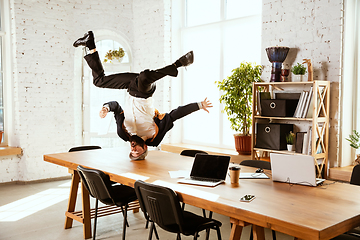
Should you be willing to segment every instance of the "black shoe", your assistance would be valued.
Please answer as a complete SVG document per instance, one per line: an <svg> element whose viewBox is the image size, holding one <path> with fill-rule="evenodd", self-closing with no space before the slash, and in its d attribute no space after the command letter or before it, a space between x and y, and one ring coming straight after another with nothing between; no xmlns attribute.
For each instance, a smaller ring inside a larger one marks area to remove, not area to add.
<svg viewBox="0 0 360 240"><path fill-rule="evenodd" d="M182 64L180 65L185 67L188 66L193 63L194 59L194 56L193 51L191 51L189 52L178 59L178 61Z"/></svg>
<svg viewBox="0 0 360 240"><path fill-rule="evenodd" d="M89 47L89 44L92 45L92 42L95 47L94 40L94 36L92 31L88 31L88 32L84 34L84 36L76 40L73 44L74 47L82 46L86 46Z"/></svg>

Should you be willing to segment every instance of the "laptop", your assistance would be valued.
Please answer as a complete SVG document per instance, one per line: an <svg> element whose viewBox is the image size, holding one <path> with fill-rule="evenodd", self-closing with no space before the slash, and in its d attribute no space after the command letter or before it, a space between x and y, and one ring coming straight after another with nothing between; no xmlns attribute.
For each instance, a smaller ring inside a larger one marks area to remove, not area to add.
<svg viewBox="0 0 360 240"><path fill-rule="evenodd" d="M190 177L178 180L178 183L191 184L195 185L208 186L213 187L219 184L224 182L226 177L230 160L230 156L224 156L204 154L197 153L195 157L191 171Z"/></svg>
<svg viewBox="0 0 360 240"><path fill-rule="evenodd" d="M271 168L272 174L272 180L275 181L284 182L294 184L298 184L310 186L316 186L324 182L326 179L316 178L316 174L314 157L309 155L294 155L284 154L270 153Z"/></svg>

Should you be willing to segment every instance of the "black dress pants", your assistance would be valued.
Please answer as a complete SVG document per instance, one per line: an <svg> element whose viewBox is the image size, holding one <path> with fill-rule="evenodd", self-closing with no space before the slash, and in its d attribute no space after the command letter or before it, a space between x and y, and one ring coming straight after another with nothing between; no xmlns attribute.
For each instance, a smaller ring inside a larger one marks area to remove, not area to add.
<svg viewBox="0 0 360 240"><path fill-rule="evenodd" d="M147 98L153 95L156 89L155 82L163 77L168 76L176 77L178 73L177 67L173 64L160 69L154 70L145 70L139 73L119 73L105 76L103 67L99 57L98 52L94 52L96 53L89 54L84 57L92 71L93 79L93 84L98 87L102 88L119 89L127 89L130 95L141 98Z"/></svg>

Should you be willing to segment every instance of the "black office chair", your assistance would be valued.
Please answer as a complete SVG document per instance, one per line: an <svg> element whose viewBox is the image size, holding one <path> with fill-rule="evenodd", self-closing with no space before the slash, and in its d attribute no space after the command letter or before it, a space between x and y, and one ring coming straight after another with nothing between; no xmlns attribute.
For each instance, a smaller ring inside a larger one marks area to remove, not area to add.
<svg viewBox="0 0 360 240"><path fill-rule="evenodd" d="M332 240L359 240L360 238L360 234L352 232L350 232L348 233L342 234L336 237L331 239Z"/></svg>
<svg viewBox="0 0 360 240"><path fill-rule="evenodd" d="M184 149L186 150L181 150L183 151L179 154L181 155L191 157L195 157L195 156L197 153L208 154L207 152L200 150Z"/></svg>
<svg viewBox="0 0 360 240"><path fill-rule="evenodd" d="M360 165L355 165L352 171L350 182L350 184L356 185L360 185Z"/></svg>
<svg viewBox="0 0 360 240"><path fill-rule="evenodd" d="M181 151L180 155L185 156L191 157L195 157L195 155L199 153L202 154L208 154L207 152L200 150L188 149L184 149L186 150L182 150L182 153ZM202 209L203 215L205 217L206 217L206 213L205 209ZM210 220L212 217L212 213L213 215L212 211L209 212L209 216ZM207 229L207 234L206 238L207 240L209 236L209 232ZM185 203L182 204L182 208L184 211L185 207Z"/></svg>
<svg viewBox="0 0 360 240"><path fill-rule="evenodd" d="M126 230L126 226L128 226L127 219L127 212L129 203L136 200L137 198L134 188L124 185L112 185L109 176L100 170L90 169L79 165L77 168L81 180L92 197L96 198L95 213L94 224L93 239L95 239L96 233L96 229L98 209L98 201L110 206L116 206L120 207L123 214L124 219L123 224L123 240L125 239Z"/></svg>
<svg viewBox="0 0 360 240"><path fill-rule="evenodd" d="M90 145L88 146L82 146L74 147L69 150L69 152L81 151L90 150L101 149L101 147L100 146Z"/></svg>
<svg viewBox="0 0 360 240"><path fill-rule="evenodd" d="M254 167L260 169L271 170L271 163L267 161L259 160L244 160L239 164L245 166Z"/></svg>
<svg viewBox="0 0 360 240"><path fill-rule="evenodd" d="M199 232L209 228L214 229L217 231L218 240L221 240L220 228L222 224L218 221L213 219L209 219L181 209L180 202L176 193L169 188L152 184L146 183L140 180L135 182L135 190L139 200L140 206L143 212L147 213L151 221L151 225L148 239L151 240L155 223L163 229L169 232L177 233L177 240L181 240L181 233L187 236L194 235L194 240L196 240Z"/></svg>
<svg viewBox="0 0 360 240"><path fill-rule="evenodd" d="M240 162L240 165L245 166L247 166L257 168L256 172L262 172L262 170L271 170L271 163L267 161L259 160L242 160L244 161ZM272 231L272 236L273 240L276 240L276 233L273 229ZM252 231L251 230L250 239L253 239Z"/></svg>

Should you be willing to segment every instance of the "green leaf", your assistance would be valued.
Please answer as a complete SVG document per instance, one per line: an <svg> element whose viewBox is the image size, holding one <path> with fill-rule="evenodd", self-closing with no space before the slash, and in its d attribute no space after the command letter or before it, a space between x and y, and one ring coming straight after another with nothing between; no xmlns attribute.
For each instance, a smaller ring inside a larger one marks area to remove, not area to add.
<svg viewBox="0 0 360 240"><path fill-rule="evenodd" d="M219 99L220 103L224 104L224 110L228 116L228 118L231 124L231 129L232 129L245 135L248 135L251 127L252 121L252 86L253 82L261 82L262 66L254 63L246 62L242 62L239 67L236 68L231 71L232 75L229 76L221 81L216 81L215 84L217 84L218 89L223 92Z"/></svg>

